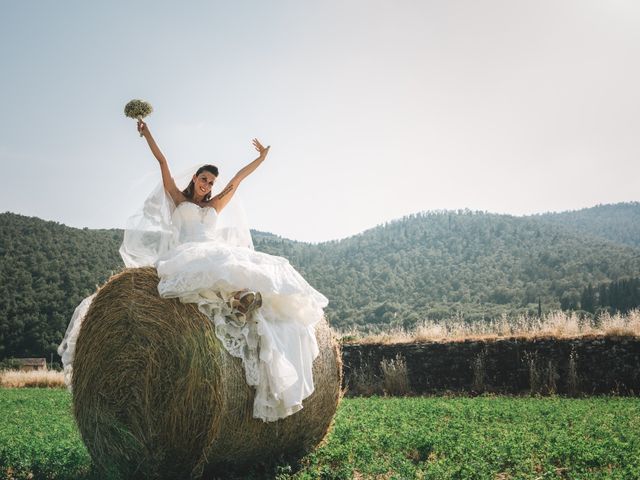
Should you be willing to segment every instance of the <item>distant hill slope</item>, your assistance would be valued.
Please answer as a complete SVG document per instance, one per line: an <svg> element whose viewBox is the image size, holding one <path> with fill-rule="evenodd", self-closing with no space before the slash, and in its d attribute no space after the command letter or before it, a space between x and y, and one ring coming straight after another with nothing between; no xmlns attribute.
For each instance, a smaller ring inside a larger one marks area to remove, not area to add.
<svg viewBox="0 0 640 480"><path fill-rule="evenodd" d="M284 242L277 248L271 248L272 254L281 251L322 291L332 300L331 319L333 324L341 327L382 323L409 326L426 317L439 318L459 314L470 320L499 316L503 312L517 313L534 312L540 296L544 309L559 308L561 296L579 297L580 291L585 285L636 275L640 272L640 249L576 233L564 227L535 219L465 211L461 212L429 212L411 216L372 229L344 240L316 245L291 245ZM270 245L260 245L263 250L269 250Z"/></svg>
<svg viewBox="0 0 640 480"><path fill-rule="evenodd" d="M543 220L574 229L575 231L595 236L625 245L640 247L640 201L597 206L574 211L569 211L558 213L547 213L530 217Z"/></svg>
<svg viewBox="0 0 640 480"><path fill-rule="evenodd" d="M505 313L536 312L539 297L544 310L559 308L562 296L578 299L581 291L587 284L640 275L640 249L578 232L572 225L566 226L542 216L520 217L463 211L445 211L416 214L371 229L343 240L314 244L293 241L263 232L252 232L257 250L286 257L313 285L330 299L327 315L332 325L342 328L379 328L393 326L410 327L424 318L444 318L457 315L472 321L495 317ZM69 318L78 302L123 266L118 253L123 231L75 229L56 223L9 213L0 214L0 358L13 355L38 356L52 353L62 337ZM627 216L620 214L621 222L628 223Z"/></svg>
<svg viewBox="0 0 640 480"><path fill-rule="evenodd" d="M117 230L84 230L72 228L57 223L4 212L0 217L0 357L18 355L24 356L48 354L54 352L64 333L71 314L81 299L92 292L114 272L120 269L122 264L117 252L122 238L122 232Z"/></svg>

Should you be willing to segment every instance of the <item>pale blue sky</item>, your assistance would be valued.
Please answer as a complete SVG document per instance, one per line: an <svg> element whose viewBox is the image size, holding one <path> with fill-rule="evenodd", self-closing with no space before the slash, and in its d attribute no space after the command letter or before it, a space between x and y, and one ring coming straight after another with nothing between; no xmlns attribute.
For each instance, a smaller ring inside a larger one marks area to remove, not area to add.
<svg viewBox="0 0 640 480"><path fill-rule="evenodd" d="M221 2L0 0L1 112L0 121L1 209L81 227L122 227L159 178L155 160L135 131L135 122L122 116L123 105L132 98L148 99L156 110L147 122L175 172L198 162L215 163L223 174L232 174L255 156L250 143L253 136L272 146L269 158L240 188L252 227L295 239L317 241L340 238L403 215L423 210L465 208L516 214L581 208L601 203L638 200L640 169L640 3L630 0L595 0L325 1Z"/></svg>

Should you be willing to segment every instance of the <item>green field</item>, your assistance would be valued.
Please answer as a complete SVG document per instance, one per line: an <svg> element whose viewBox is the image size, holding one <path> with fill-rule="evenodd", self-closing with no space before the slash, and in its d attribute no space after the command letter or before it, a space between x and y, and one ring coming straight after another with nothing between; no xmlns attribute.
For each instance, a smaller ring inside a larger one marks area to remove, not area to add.
<svg viewBox="0 0 640 480"><path fill-rule="evenodd" d="M270 477L280 479L353 478L514 479L640 479L640 398L595 397L586 399L481 397L473 398L439 398L344 398L337 415L335 426L325 445L302 460L300 465L280 465ZM90 478L91 461L74 425L70 410L71 396L64 390L32 389L0 389L0 479L51 478Z"/></svg>

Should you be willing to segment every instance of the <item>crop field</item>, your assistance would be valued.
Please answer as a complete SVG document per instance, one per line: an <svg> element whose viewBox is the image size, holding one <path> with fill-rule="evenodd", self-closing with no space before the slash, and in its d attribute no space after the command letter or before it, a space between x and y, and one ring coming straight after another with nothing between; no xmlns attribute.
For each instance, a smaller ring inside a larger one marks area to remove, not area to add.
<svg viewBox="0 0 640 480"><path fill-rule="evenodd" d="M338 411L334 427L324 445L295 465L278 465L265 478L326 479L409 479L418 478L441 479L640 479L640 398L596 397L581 399L553 397L480 397L352 398L344 399ZM0 389L0 479L52 478L61 479L91 479L91 461L75 427L71 412L71 395L60 389ZM253 474L250 478L261 478L266 475Z"/></svg>

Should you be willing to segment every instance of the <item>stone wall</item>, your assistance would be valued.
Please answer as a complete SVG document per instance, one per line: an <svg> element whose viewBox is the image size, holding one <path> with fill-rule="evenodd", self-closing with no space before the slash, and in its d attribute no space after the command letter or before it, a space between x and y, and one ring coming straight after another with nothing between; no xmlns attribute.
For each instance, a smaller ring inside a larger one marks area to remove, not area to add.
<svg viewBox="0 0 640 480"><path fill-rule="evenodd" d="M382 393L390 383L389 375L403 375L410 391L417 394L441 394L448 391L473 394L488 392L513 394L526 393L554 393L574 395L581 394L616 393L622 395L640 395L640 337L589 336L576 338L505 338L486 340L469 340L443 343L439 342L376 345L343 344L344 382L348 394ZM383 361L387 367L386 375L380 366Z"/></svg>

